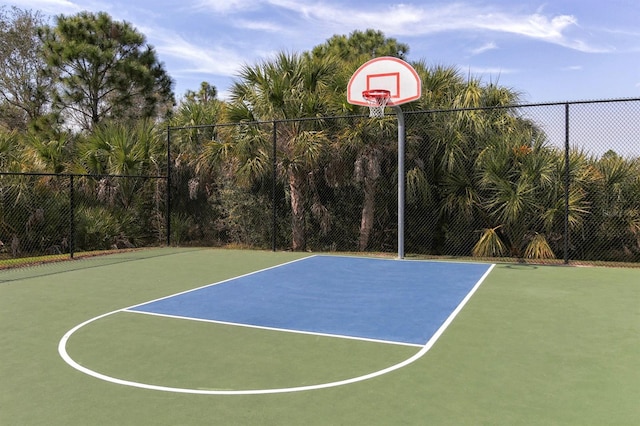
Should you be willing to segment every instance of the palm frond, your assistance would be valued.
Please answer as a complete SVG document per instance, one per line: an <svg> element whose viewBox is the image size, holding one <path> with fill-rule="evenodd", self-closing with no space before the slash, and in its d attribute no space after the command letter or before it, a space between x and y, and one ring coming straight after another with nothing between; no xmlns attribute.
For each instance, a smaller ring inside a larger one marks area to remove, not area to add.
<svg viewBox="0 0 640 426"><path fill-rule="evenodd" d="M546 238L543 234L535 233L524 249L524 257L530 259L555 259L555 255L550 247Z"/></svg>
<svg viewBox="0 0 640 426"><path fill-rule="evenodd" d="M473 257L500 257L506 255L508 252L507 246L503 242L497 232L501 225L494 228L490 228L484 229L478 241L473 248L472 253Z"/></svg>

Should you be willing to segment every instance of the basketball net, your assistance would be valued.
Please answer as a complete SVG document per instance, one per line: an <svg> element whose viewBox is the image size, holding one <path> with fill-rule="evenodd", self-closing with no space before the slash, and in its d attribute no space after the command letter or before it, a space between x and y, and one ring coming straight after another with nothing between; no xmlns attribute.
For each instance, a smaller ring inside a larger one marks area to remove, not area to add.
<svg viewBox="0 0 640 426"><path fill-rule="evenodd" d="M362 97L367 101L369 108L370 112L369 116L372 118L380 118L384 117L384 111L387 104L390 98L390 91L382 89L377 90L366 90L362 92Z"/></svg>

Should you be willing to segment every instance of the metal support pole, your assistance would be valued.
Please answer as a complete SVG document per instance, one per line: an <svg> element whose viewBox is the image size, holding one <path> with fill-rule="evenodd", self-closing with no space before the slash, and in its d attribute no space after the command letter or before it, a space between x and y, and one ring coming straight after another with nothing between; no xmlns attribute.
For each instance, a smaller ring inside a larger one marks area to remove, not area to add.
<svg viewBox="0 0 640 426"><path fill-rule="evenodd" d="M70 225L69 234L69 254L71 259L75 258L74 257L75 247L75 232L76 234L75 225L75 207L74 180L74 176L70 174L70 214L69 218L70 220L69 227Z"/></svg>
<svg viewBox="0 0 640 426"><path fill-rule="evenodd" d="M166 185L166 192L167 190L166 201L166 245L169 246L171 245L171 182L171 152L170 148L171 138L171 127L167 125L167 145L166 152L167 156Z"/></svg>
<svg viewBox="0 0 640 426"><path fill-rule="evenodd" d="M403 112L399 106L393 106L392 108L396 113L398 124L398 208L398 259L403 259L405 254L404 251L404 218L405 196L405 166L404 162L405 158L405 124Z"/></svg>
<svg viewBox="0 0 640 426"><path fill-rule="evenodd" d="M564 209L564 263L569 264L569 216L570 174L570 162L569 117L569 103L565 103L565 170Z"/></svg>
<svg viewBox="0 0 640 426"><path fill-rule="evenodd" d="M277 175L277 122L274 120L273 125L272 144L273 142L272 151L272 157L273 155L272 164L272 209L272 251L276 252L277 248L277 213L276 206L277 202L276 197L276 191L277 187L276 183Z"/></svg>

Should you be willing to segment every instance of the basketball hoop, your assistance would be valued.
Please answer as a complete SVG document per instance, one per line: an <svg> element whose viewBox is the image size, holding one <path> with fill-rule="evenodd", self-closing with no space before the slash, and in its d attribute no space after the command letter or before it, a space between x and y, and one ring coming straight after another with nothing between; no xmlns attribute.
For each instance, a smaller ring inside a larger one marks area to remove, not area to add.
<svg viewBox="0 0 640 426"><path fill-rule="evenodd" d="M382 89L378 89L374 90L366 90L362 92L362 96L368 104L370 111L370 118L380 118L384 117L384 110L390 98L390 91Z"/></svg>
<svg viewBox="0 0 640 426"><path fill-rule="evenodd" d="M359 67L350 78L347 87L347 100L351 105L366 106L370 107L370 117L377 118L384 117L385 106L392 106L396 114L398 134L398 183L398 259L404 259L404 242L405 174L405 121L400 105L420 99L422 84L419 75L411 65L398 58L385 56L371 59Z"/></svg>

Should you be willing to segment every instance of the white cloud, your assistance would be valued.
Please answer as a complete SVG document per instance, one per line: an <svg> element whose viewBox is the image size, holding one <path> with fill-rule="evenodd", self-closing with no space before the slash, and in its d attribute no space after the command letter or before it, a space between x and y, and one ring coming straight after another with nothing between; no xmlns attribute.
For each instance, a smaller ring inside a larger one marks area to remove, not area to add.
<svg viewBox="0 0 640 426"><path fill-rule="evenodd" d="M254 9L259 6L260 1L256 0L249 1L247 0L200 0L195 6L196 9L205 9L213 12L217 14L224 14L235 13Z"/></svg>
<svg viewBox="0 0 640 426"><path fill-rule="evenodd" d="M177 92L195 88L204 79L216 85L222 95L242 66L271 57L278 51L305 51L335 35L372 28L411 46L411 58L424 57L456 64L475 62L477 66L460 67L469 73L494 79L501 75L513 85L527 87L532 91L551 91L553 96L568 96L574 86L563 81L577 78L598 80L589 61L605 61L603 57L571 54L568 50L580 52L616 52L605 57L608 63L596 68L610 67L615 75L619 69L633 68L640 48L640 33L629 8L613 4L591 4L580 7L567 0L554 3L458 0L370 0L366 3L340 0L183 0L171 3L146 0L13 0L20 8L38 10L49 16L74 14L83 10L108 12L116 19L131 22L157 50L159 58L176 81ZM593 83L590 90L600 90L594 97L639 90L637 74L628 73L628 79L621 78L606 87ZM491 62L475 60L491 56ZM10 4L11 0L0 0L0 4Z"/></svg>
<svg viewBox="0 0 640 426"><path fill-rule="evenodd" d="M467 68L471 74L480 75L485 75L498 76L504 74L513 74L517 72L517 70L513 69L497 67L485 67L469 66Z"/></svg>
<svg viewBox="0 0 640 426"><path fill-rule="evenodd" d="M220 45L215 45L195 44L186 40L178 34L174 32L168 32L148 30L147 33L153 37L156 49L161 56L169 56L183 61L182 69L176 70L179 73L202 73L229 76L235 75L238 69L245 63L245 59L240 56L234 51Z"/></svg>
<svg viewBox="0 0 640 426"><path fill-rule="evenodd" d="M549 18L545 16L538 14L518 16L501 13L492 13L494 14L480 15L475 24L478 28L483 28L495 31L501 31L554 42L560 41L564 38L563 31L572 26L577 24L576 18L569 15L562 15Z"/></svg>
<svg viewBox="0 0 640 426"><path fill-rule="evenodd" d="M328 24L334 29L341 28L349 32L355 28L359 29L374 28L382 31L389 36L420 36L444 32L475 31L479 30L510 34L548 42L572 49L585 52L601 52L609 49L567 35L570 31L579 29L577 18L572 15L561 15L551 16L543 15L541 8L531 14L510 13L494 6L490 9L469 3L459 2L454 3L429 5L401 4L379 7L373 6L369 8L348 6L323 2L315 2L292 0L268 0L269 4L295 13L299 16L300 26L308 25L308 21L316 21Z"/></svg>
<svg viewBox="0 0 640 426"><path fill-rule="evenodd" d="M42 11L44 13L54 15L80 12L84 8L69 0L21 0L18 6L21 9L28 10L30 9Z"/></svg>
<svg viewBox="0 0 640 426"><path fill-rule="evenodd" d="M242 19L238 19L233 21L235 27L242 29L259 31L272 32L276 33L281 31L287 30L280 25L272 22L264 21L259 21Z"/></svg>
<svg viewBox="0 0 640 426"><path fill-rule="evenodd" d="M478 55L488 51L497 49L498 47L496 43L494 42L488 42L483 45L478 47L471 50L471 54L474 55Z"/></svg>

